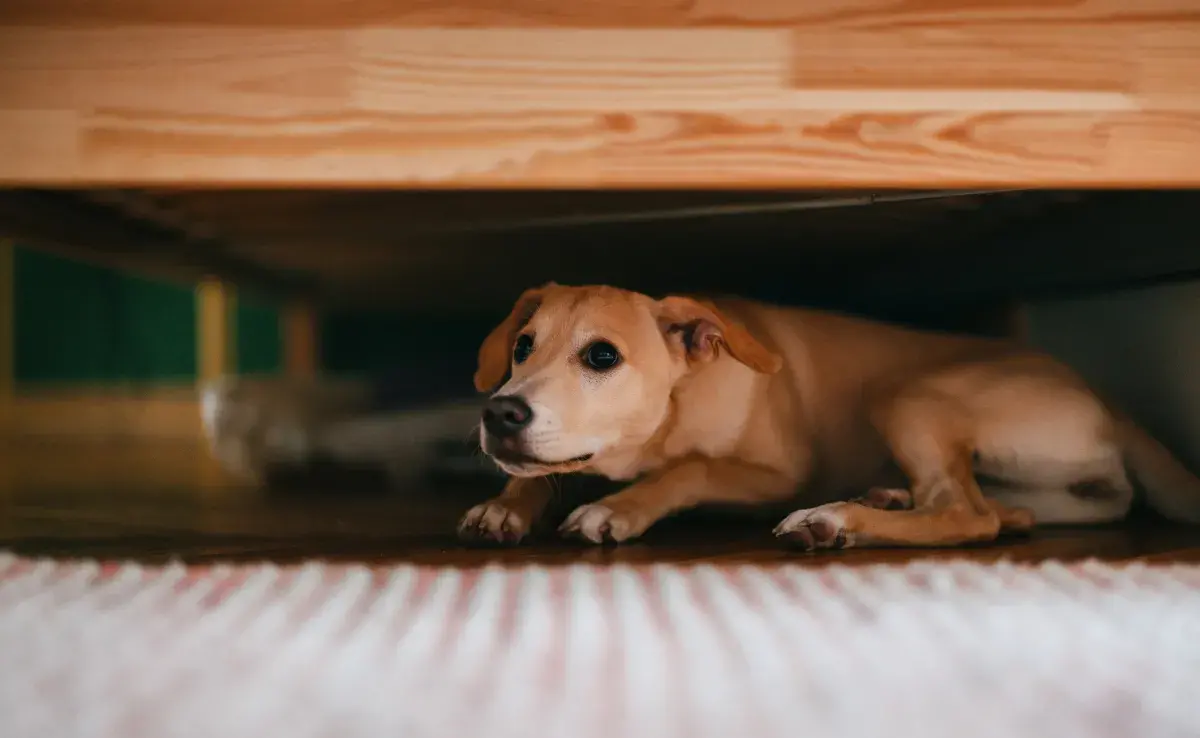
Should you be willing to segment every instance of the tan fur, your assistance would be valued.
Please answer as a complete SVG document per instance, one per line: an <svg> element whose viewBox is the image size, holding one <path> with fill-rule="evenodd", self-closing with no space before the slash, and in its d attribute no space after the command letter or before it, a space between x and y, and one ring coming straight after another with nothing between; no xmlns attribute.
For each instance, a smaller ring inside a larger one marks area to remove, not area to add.
<svg viewBox="0 0 1200 738"><path fill-rule="evenodd" d="M502 380L508 369L513 342L517 334L540 303L542 293L556 285L551 283L542 287L528 290L518 298L509 314L485 339L481 345L478 355L478 366L474 379L474 383L478 391L482 392L492 389Z"/></svg>
<svg viewBox="0 0 1200 738"><path fill-rule="evenodd" d="M807 548L873 545L948 545L994 539L1002 529L1027 529L1044 510L1053 522L1092 522L1122 518L1134 496L1124 462L1150 487L1149 498L1163 513L1200 521L1200 482L1134 424L1115 417L1072 370L1048 356L1002 341L909 330L844 316L733 300L704 301L673 296L660 300L610 287L567 287L552 284L527 293L482 347L477 385L493 389L512 371L495 393L523 397L534 410L534 422L519 435L520 451L538 462L499 464L515 479L501 496L469 512L460 530L466 537L515 542L525 535L550 500L545 486L525 482L559 472L583 472L633 482L622 491L572 512L561 531L595 542L629 540L673 513L709 503L802 507L777 526L776 533ZM617 346L625 360L615 369L597 375L577 359L589 342L601 338ZM897 490L883 499L905 499L912 509L882 509L863 496L872 487ZM534 353L521 365L511 364L512 343L522 331L534 336ZM484 451L493 452L498 442L483 434ZM981 477L1000 482L983 489ZM589 454L585 461L560 462Z"/></svg>

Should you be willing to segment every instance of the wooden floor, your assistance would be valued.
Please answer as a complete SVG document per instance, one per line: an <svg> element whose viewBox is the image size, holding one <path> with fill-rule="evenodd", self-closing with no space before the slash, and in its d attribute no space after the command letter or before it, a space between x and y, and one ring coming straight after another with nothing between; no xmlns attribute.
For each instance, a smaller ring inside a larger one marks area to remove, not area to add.
<svg viewBox="0 0 1200 738"><path fill-rule="evenodd" d="M975 560L1074 561L1085 559L1200 562L1200 531L1146 520L1113 527L1041 530L1029 538L1013 538L994 545L947 551L866 550L804 554L782 548L769 534L770 524L686 519L659 525L643 541L618 547L594 548L547 538L516 549L468 548L452 535L457 518L466 508L494 491L484 483L465 490L461 485L435 484L425 490L387 491L358 477L343 476L299 489L265 492L232 483L211 466L202 449L178 442L157 445L34 443L5 446L0 457L0 547L30 555L115 558L158 562L176 558L191 562L265 559L289 562L311 557L372 563L405 562L474 566L492 563L723 562L849 564L963 557Z"/></svg>

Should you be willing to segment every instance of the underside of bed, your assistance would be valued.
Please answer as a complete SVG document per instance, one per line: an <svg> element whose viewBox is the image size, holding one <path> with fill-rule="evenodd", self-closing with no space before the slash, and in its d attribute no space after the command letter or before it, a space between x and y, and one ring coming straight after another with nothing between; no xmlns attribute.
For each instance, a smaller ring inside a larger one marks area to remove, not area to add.
<svg viewBox="0 0 1200 738"><path fill-rule="evenodd" d="M1200 269L1200 253L1189 247L1200 233L1192 214L1200 202L1198 193L1070 190L805 192L525 191L71 190L17 189L0 192L0 229L21 243L157 277L187 282L210 276L270 298L355 310L382 310L426 316L480 317L497 315L524 288L545 282L616 284L653 293L684 291L739 294L777 301L924 318L1021 299L1189 278Z"/></svg>

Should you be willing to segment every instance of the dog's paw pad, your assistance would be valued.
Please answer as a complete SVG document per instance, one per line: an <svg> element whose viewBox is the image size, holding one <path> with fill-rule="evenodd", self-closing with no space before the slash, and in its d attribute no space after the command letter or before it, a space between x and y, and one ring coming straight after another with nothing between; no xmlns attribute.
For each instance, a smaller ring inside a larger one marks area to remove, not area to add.
<svg viewBox="0 0 1200 738"><path fill-rule="evenodd" d="M525 517L496 502L486 502L472 508L464 515L458 527L458 534L462 540L503 544L517 544L529 533L530 523Z"/></svg>
<svg viewBox="0 0 1200 738"><path fill-rule="evenodd" d="M560 526L559 530L564 536L580 538L598 544L606 542L621 542L633 537L640 532L629 518L601 504L588 504L575 509Z"/></svg>
<svg viewBox="0 0 1200 738"><path fill-rule="evenodd" d="M833 503L828 505L795 511L783 520L774 530L774 535L808 551L819 549L836 549L852 547L854 543L853 535L848 531L845 510L846 503Z"/></svg>

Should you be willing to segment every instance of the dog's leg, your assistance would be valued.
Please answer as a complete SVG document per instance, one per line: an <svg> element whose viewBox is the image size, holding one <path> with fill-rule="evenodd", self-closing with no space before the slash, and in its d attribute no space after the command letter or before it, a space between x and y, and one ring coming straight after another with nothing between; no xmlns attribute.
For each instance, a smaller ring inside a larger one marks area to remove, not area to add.
<svg viewBox="0 0 1200 738"><path fill-rule="evenodd" d="M853 502L838 502L793 512L775 528L775 535L806 549L881 546L950 546L996 539L1000 531L1026 531L1033 527L1034 519L1028 511L1018 508L989 507L989 514L979 515L957 508L898 511L873 508Z"/></svg>
<svg viewBox="0 0 1200 738"><path fill-rule="evenodd" d="M564 535L581 538L594 543L627 541L640 535L656 522L674 513L706 504L751 504L784 501L795 493L796 481L782 472L730 459L714 459L691 457L665 468L648 479L636 483L595 503L581 506L570 514L559 529Z"/></svg>
<svg viewBox="0 0 1200 738"><path fill-rule="evenodd" d="M862 497L852 499L848 501L871 508L887 510L913 510L913 495L908 489L881 487L876 487L871 489ZM1004 501L1011 498L1003 496L1007 491L996 493L997 498L993 498L988 490L984 489L987 501L1001 519L1001 532L1025 532L1033 528L1033 517L1041 519L1041 515L1030 516L1021 506L1010 506Z"/></svg>
<svg viewBox="0 0 1200 738"><path fill-rule="evenodd" d="M912 493L908 489L884 487L873 487L864 496L852 499L848 501L876 509L895 510L908 510L913 508Z"/></svg>
<svg viewBox="0 0 1200 738"><path fill-rule="evenodd" d="M994 539L1001 530L1003 517L1014 527L1032 525L1032 516L1024 511L1006 509L986 500L975 478L972 463L971 429L967 415L953 398L918 391L897 397L880 406L874 417L876 426L889 446L898 464L911 481L913 510L876 509L851 502L833 503L792 513L775 528L776 535L797 543L806 549L863 546L946 546Z"/></svg>
<svg viewBox="0 0 1200 738"><path fill-rule="evenodd" d="M545 512L554 495L554 481L548 477L519 478L513 476L507 483L502 493L493 499L472 508L465 514L459 525L459 536L465 540L486 541L505 544L519 543L532 529Z"/></svg>

